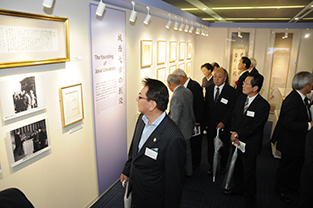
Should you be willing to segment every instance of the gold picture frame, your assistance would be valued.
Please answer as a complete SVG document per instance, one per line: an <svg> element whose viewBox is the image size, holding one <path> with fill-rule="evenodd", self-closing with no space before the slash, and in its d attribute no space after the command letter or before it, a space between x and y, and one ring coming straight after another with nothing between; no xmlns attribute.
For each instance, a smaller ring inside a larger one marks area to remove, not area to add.
<svg viewBox="0 0 313 208"><path fill-rule="evenodd" d="M69 40L68 29L68 18L55 17L28 13L5 10L0 10L0 35L4 44L0 49L1 56L0 57L0 69L3 68L17 67L35 65L65 62L70 60Z"/></svg>
<svg viewBox="0 0 313 208"><path fill-rule="evenodd" d="M172 65L170 66L169 67L169 74L172 74L173 72L177 67L176 65Z"/></svg>
<svg viewBox="0 0 313 208"><path fill-rule="evenodd" d="M192 42L188 42L187 45L187 58L188 60L192 58L192 54L191 56L192 50Z"/></svg>
<svg viewBox="0 0 313 208"><path fill-rule="evenodd" d="M179 63L179 68L186 72L185 67L185 63Z"/></svg>
<svg viewBox="0 0 313 208"><path fill-rule="evenodd" d="M152 53L153 49L153 41L151 40L141 40L141 67L147 67L152 65L153 55Z"/></svg>
<svg viewBox="0 0 313 208"><path fill-rule="evenodd" d="M158 65L163 64L166 62L166 41L162 41L161 40L157 41L157 63Z"/></svg>
<svg viewBox="0 0 313 208"><path fill-rule="evenodd" d="M180 43L179 41L179 61L183 61L185 58L185 42L181 41Z"/></svg>
<svg viewBox="0 0 313 208"><path fill-rule="evenodd" d="M64 87L63 87L59 89L61 104L62 119L62 123L63 127L65 127L84 119L83 100L82 89L82 85L81 83L73 85Z"/></svg>
<svg viewBox="0 0 313 208"><path fill-rule="evenodd" d="M170 51L169 62L171 63L176 61L177 53L177 42L175 41L170 41Z"/></svg>
<svg viewBox="0 0 313 208"><path fill-rule="evenodd" d="M186 63L186 74L189 78L191 75L191 61L190 61Z"/></svg>
<svg viewBox="0 0 313 208"><path fill-rule="evenodd" d="M157 79L161 81L166 84L166 68L164 67L160 68L158 68L157 71Z"/></svg>

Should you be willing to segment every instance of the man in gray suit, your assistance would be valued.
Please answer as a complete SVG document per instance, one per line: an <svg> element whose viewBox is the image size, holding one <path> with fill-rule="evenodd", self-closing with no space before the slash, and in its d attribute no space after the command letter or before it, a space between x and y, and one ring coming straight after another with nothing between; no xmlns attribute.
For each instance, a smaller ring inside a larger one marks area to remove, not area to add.
<svg viewBox="0 0 313 208"><path fill-rule="evenodd" d="M195 122L193 110L193 96L191 91L180 84L180 79L178 75L174 74L170 74L167 79L169 89L174 92L170 104L170 109L169 116L177 125L183 134L185 138L186 142L186 154L187 158L185 168L186 172L186 176L191 176L193 171L192 168L192 162L191 153L190 140L192 136Z"/></svg>

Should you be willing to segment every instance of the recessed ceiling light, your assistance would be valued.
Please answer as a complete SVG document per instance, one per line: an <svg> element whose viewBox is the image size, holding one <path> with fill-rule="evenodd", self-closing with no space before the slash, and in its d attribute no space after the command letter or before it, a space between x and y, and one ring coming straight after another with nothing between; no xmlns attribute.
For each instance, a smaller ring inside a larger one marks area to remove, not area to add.
<svg viewBox="0 0 313 208"><path fill-rule="evenodd" d="M298 16L297 18L296 16L295 20L299 20Z"/></svg>
<svg viewBox="0 0 313 208"><path fill-rule="evenodd" d="M280 7L277 7L277 9L280 9Z"/></svg>
<svg viewBox="0 0 313 208"><path fill-rule="evenodd" d="M208 8L203 8L203 10L206 10Z"/></svg>

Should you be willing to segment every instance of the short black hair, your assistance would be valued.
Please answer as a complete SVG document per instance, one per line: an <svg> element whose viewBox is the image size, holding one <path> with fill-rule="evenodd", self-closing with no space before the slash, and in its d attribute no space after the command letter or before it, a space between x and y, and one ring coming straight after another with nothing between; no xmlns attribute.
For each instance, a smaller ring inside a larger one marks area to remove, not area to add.
<svg viewBox="0 0 313 208"><path fill-rule="evenodd" d="M207 69L207 70L211 70L212 72L213 68L213 67L210 63L206 63L202 65L201 68L202 69L204 67L208 68Z"/></svg>
<svg viewBox="0 0 313 208"><path fill-rule="evenodd" d="M242 63L246 64L246 69L249 69L251 64L251 62L249 58L247 57L242 57L241 59L243 60Z"/></svg>
<svg viewBox="0 0 313 208"><path fill-rule="evenodd" d="M257 73L249 73L247 77L252 77L251 84L252 87L257 86L258 86L258 91L257 91L258 93L261 89L263 84L264 78L261 74Z"/></svg>
<svg viewBox="0 0 313 208"><path fill-rule="evenodd" d="M215 67L219 68L220 66L217 62L213 62L212 64L213 68Z"/></svg>
<svg viewBox="0 0 313 208"><path fill-rule="evenodd" d="M142 82L144 86L148 86L148 90L146 94L147 98L148 101L152 100L156 102L157 104L157 109L164 111L167 109L168 101L169 103L169 95L168 90L164 83L158 80L149 78L144 78Z"/></svg>

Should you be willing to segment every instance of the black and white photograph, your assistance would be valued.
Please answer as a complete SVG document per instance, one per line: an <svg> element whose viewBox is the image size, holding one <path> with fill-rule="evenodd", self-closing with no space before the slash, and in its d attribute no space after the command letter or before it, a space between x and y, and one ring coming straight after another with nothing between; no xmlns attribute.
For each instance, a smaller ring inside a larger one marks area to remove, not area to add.
<svg viewBox="0 0 313 208"><path fill-rule="evenodd" d="M28 159L33 157L38 154L50 148L48 136L46 126L46 120L45 119L29 124L10 131L11 150L13 155L13 165L23 162Z"/></svg>
<svg viewBox="0 0 313 208"><path fill-rule="evenodd" d="M6 80L1 81L0 84L1 105L4 118L5 121L14 118L37 111L46 108L46 105L44 89L44 81L42 75L29 74L27 75L21 75L6 77Z"/></svg>

